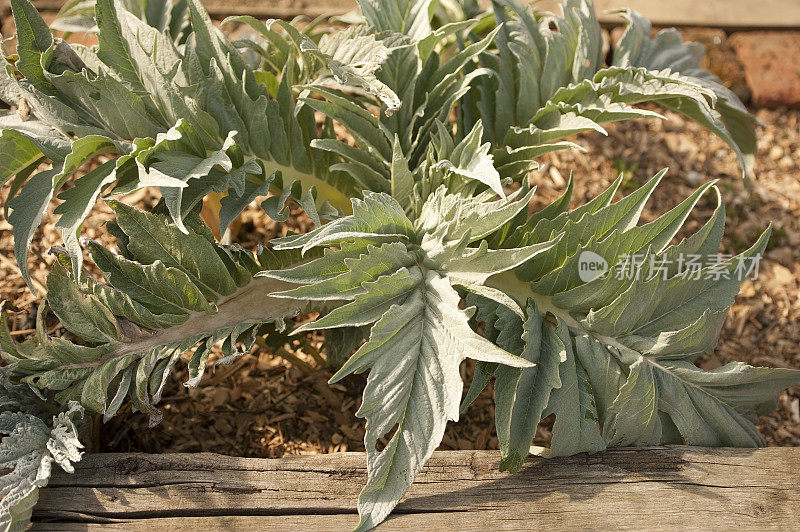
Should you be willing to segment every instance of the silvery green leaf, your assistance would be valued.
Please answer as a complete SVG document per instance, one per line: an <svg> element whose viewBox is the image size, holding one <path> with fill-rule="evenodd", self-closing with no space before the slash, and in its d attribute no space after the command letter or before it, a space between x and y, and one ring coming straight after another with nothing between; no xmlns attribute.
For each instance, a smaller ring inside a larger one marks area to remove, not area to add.
<svg viewBox="0 0 800 532"><path fill-rule="evenodd" d="M155 423L161 417L156 407L167 371L181 354L200 342L209 349L221 341L224 355L235 355L239 341L249 348L263 323L273 322L282 329L284 318L293 316L305 306L305 302L271 297L271 293L285 290L293 285L283 281L252 276L260 270L288 266L298 259L293 253L262 252L263 264L250 253L236 246L224 247L215 243L209 231L193 212L183 218L189 234L185 234L165 216L142 212L111 200L110 205L117 215L116 225L125 244L127 258L119 256L93 242L89 245L93 259L104 275L105 284L89 277L78 282L59 269L48 277L48 303L65 328L82 340L82 346L60 338L49 338L43 327L44 315L40 313L36 337L24 344L15 343L6 327L0 328L4 357L13 364L10 376L30 383L45 392L58 392L56 399L79 399L86 408L110 416L118 410L121 401L129 398L135 408L149 414ZM195 384L202 375L205 361L191 361L190 377Z"/></svg>
<svg viewBox="0 0 800 532"><path fill-rule="evenodd" d="M22 531L28 527L33 507L38 499L38 490L48 484L53 461L67 472L73 472L73 463L81 460L83 446L79 441L75 422L83 417L83 408L74 401L59 411L37 395L25 384L13 385L4 371L0 377L0 458L0 466L5 472L0 478L0 526L3 530Z"/></svg>
<svg viewBox="0 0 800 532"><path fill-rule="evenodd" d="M14 228L16 258L24 279L33 291L27 268L28 251L34 232L39 225L54 193L59 190L64 183L84 162L98 153L109 152L125 152L125 146L102 136L89 135L73 142L68 153L61 160L55 161L52 169L43 171L32 177L21 189L20 194L10 201L7 206L13 210L8 220ZM95 191L91 190L88 202Z"/></svg>
<svg viewBox="0 0 800 532"><path fill-rule="evenodd" d="M69 0L61 7L55 20L51 23L50 27L55 30L65 32L75 32L98 33L97 25L94 19L95 11L95 0Z"/></svg>
<svg viewBox="0 0 800 532"><path fill-rule="evenodd" d="M568 256L574 254L575 248L593 238L600 238L618 228L623 231L632 227L637 223L646 202L665 173L662 171L634 192L616 203L602 207L593 212L587 212L579 217L580 211L563 214L553 219L542 219L523 237L522 242L527 243L541 241L563 232L566 236L559 241L559 246L551 253L525 264L522 271L527 280L534 280L560 266ZM608 190L615 190L618 185L616 181Z"/></svg>
<svg viewBox="0 0 800 532"><path fill-rule="evenodd" d="M751 422L760 413L770 410L774 405L778 395L784 387L797 381L798 375L794 370L758 368L735 362L711 371L703 371L687 361L657 361L641 356L631 367L631 372L611 410L610 425L612 443L626 445L637 444L650 445L662 442L662 419L657 416L659 412L666 413L685 441L693 445L716 446L753 447L765 445L763 439Z"/></svg>
<svg viewBox="0 0 800 532"><path fill-rule="evenodd" d="M391 166L391 195L400 203L404 210L409 211L413 205L413 192L415 181L413 174L410 169L408 159L404 156L400 142L398 137L395 137Z"/></svg>
<svg viewBox="0 0 800 532"><path fill-rule="evenodd" d="M527 309L527 315L520 335L523 346L520 356L534 364L532 367L521 369L498 366L495 373L497 380L495 387L496 423L502 456L501 470L517 471L521 466L528 452L539 422L553 392L563 385L559 375L559 366L567 360L567 348L555 330L545 321L545 317L536 310L535 304L531 303ZM517 324L510 325L501 321L499 325L503 333L507 334L514 330ZM498 341L502 343L502 337L498 337Z"/></svg>
<svg viewBox="0 0 800 532"><path fill-rule="evenodd" d="M493 157L489 152L491 148L491 143L480 144L484 133L482 125L479 120L471 131L461 142L445 152L439 153L439 160L436 165L465 178L479 181L487 186L499 196L504 197L505 193L502 187L500 176L493 163Z"/></svg>
<svg viewBox="0 0 800 532"><path fill-rule="evenodd" d="M420 40L428 36L431 32L430 15L430 8L431 0L389 0L385 1L373 0L359 0L360 7L368 26L378 31L387 30L404 34L409 36L415 40Z"/></svg>
<svg viewBox="0 0 800 532"><path fill-rule="evenodd" d="M658 410L657 392L653 374L653 366L649 364L643 358L633 363L630 367L627 380L619 388L619 393L608 409L609 422L604 427L605 437L611 445L629 446L634 445L647 445L653 442L661 442L662 436L662 428Z"/></svg>
<svg viewBox="0 0 800 532"><path fill-rule="evenodd" d="M312 87L313 91L323 96L325 101L309 98L301 99L304 103L344 125L354 137L361 151L346 150L333 143L318 144L320 148L340 153L349 164L345 169L358 179L365 177L374 179L374 172L383 175L386 183L390 182L395 138L399 141L400 151L408 161L409 170L416 171L426 158L428 150L442 124L448 120L453 107L468 91L475 78L488 75L490 70L472 67L480 54L488 48L498 30L494 30L478 42L470 44L449 58L440 58L435 52L428 55L423 62L418 48L407 38L400 39L376 75L379 80L396 93L403 105L389 117L384 113L376 117L362 104L330 89L317 86ZM490 155L479 156L470 151L458 163L466 169L471 163L481 170L480 175L497 188L492 178L496 172L485 165ZM421 182L420 199L414 207L417 211L429 194L439 186ZM470 142L480 141L479 135Z"/></svg>
<svg viewBox="0 0 800 532"><path fill-rule="evenodd" d="M368 245L362 254L355 257L351 256L343 258L341 274L331 276L331 266L338 263L338 257L325 256L291 270L282 270L270 275L285 281L301 283L314 283L273 294L277 297L287 297L300 299L344 301L353 299L360 294L369 291L361 287L362 283L372 281L382 275L390 274L400 268L413 266L415 262L404 244L397 242L385 243L379 247ZM297 275L297 270L318 272L314 278L303 274Z"/></svg>
<svg viewBox="0 0 800 532"><path fill-rule="evenodd" d="M550 394L550 401L544 415L555 414L556 418L553 428L553 437L551 443L551 456L565 456L583 452L597 452L606 449L606 444L601 434L597 409L588 373L576 357L571 334L568 327L562 321L556 331L565 348L566 359L559 367L559 377L562 385Z"/></svg>
<svg viewBox="0 0 800 532"><path fill-rule="evenodd" d="M178 227L157 216L152 216L113 200L109 204L117 213L117 224L129 235L136 234L137 238L131 239L126 246L127 250L135 255L141 264L152 264L158 259L168 266L181 268L192 281L210 299L231 294L236 291L236 284L221 259L216 252L213 244L197 233L183 234Z"/></svg>
<svg viewBox="0 0 800 532"><path fill-rule="evenodd" d="M497 171L501 178L508 178L517 179L521 176L527 175L531 171L535 170L539 168L539 163L535 160L542 155L550 152L565 149L575 149L579 151L586 151L580 145L567 141L539 144L531 146L526 146L524 142L522 147L515 147L507 146L503 149L494 150L494 155L497 159L495 163L498 169Z"/></svg>
<svg viewBox="0 0 800 532"><path fill-rule="evenodd" d="M119 81L103 71L92 78L86 70L80 73L67 70L57 76L46 71L45 76L59 93L64 102L82 113L82 118L90 124L105 131L114 132L108 136L123 140L128 140L141 137L145 138L155 136L162 127L152 120L142 98L128 89Z"/></svg>
<svg viewBox="0 0 800 532"><path fill-rule="evenodd" d="M468 288L483 285L489 277L517 267L529 261L538 254L545 253L557 244L559 237L554 240L523 247L510 249L489 249L487 240L482 240L477 248L467 247L466 242L462 241L436 249L426 249L426 244L430 245L430 242L423 243L422 249L426 251L426 260L438 270L447 273L453 283Z"/></svg>
<svg viewBox="0 0 800 532"><path fill-rule="evenodd" d="M93 295L84 296L76 285L62 270L55 270L47 279L48 297L48 304L64 326L89 343L101 344L117 340L119 336L116 320L111 312Z"/></svg>
<svg viewBox="0 0 800 532"><path fill-rule="evenodd" d="M392 139L390 131L382 125L380 119L374 116L365 108L343 95L325 87L313 87L315 92L325 97L325 101L308 98L301 99L304 103L316 110L327 114L343 124L352 133L363 149L376 153L384 160L390 160L392 151Z"/></svg>
<svg viewBox="0 0 800 532"><path fill-rule="evenodd" d="M474 197L468 197L448 193L446 187L442 186L429 196L414 224L418 232L424 235L427 240L435 239L441 242L459 241L467 237L469 243L479 240L495 232L521 212L526 209L535 190L531 190L521 194L523 190L500 201L491 201L494 193L484 193Z"/></svg>
<svg viewBox="0 0 800 532"><path fill-rule="evenodd" d="M302 33L290 23L280 20L271 20L265 25L251 16L226 18L226 22L242 22L249 25L272 43L280 42L281 38L271 26L280 26L305 60L317 68L311 68L303 82L312 86L326 83L331 76L335 82L343 85L360 88L377 97L387 108L387 113L391 114L398 109L401 103L397 95L376 77L375 73L387 58L392 48L386 47L386 39L378 39L376 35L362 27L353 27L340 31L323 35L318 44L304 32Z"/></svg>
<svg viewBox="0 0 800 532"><path fill-rule="evenodd" d="M495 76L478 79L474 84L481 95L466 123L468 129L479 118L483 121L488 137L503 148L532 148L536 144L558 140L581 131L593 130L604 132L600 123L660 115L635 106L646 101L652 101L681 113L705 127L727 142L738 156L743 175L751 175L755 150L754 120L735 95L721 85L716 78L701 68L702 50L696 45L685 45L675 29L663 30L651 40L649 22L642 16L627 10L618 11L628 20L627 29L614 51L613 61L609 69L604 65L601 29L591 2L587 0L569 0L563 7L563 16L547 17L515 0L494 0L492 4L496 21L504 25L497 38L497 53L484 55L486 65L494 71ZM501 170L501 175L515 177L530 170L530 166L520 165ZM532 140L549 130L549 140Z"/></svg>
<svg viewBox="0 0 800 532"><path fill-rule="evenodd" d="M498 411L498 436L502 427L528 431L518 448L524 450L541 415L556 414L551 451L554 455L601 451L607 445L655 445L669 443L704 445L759 446L764 443L752 423L776 399L781 387L800 378L798 371L734 366L706 372L690 362L714 347L721 325L741 284L752 271L768 240L767 230L749 250L727 260L714 260L721 238L724 210L721 203L708 221L695 234L674 245L669 244L700 197L713 185L706 184L669 212L645 225L635 225L642 206L657 180L611 205L608 193L573 211L564 211L565 197L556 202L557 208L547 208L531 216L538 238L564 230L566 237L577 235L568 249L557 245L530 259L532 264L550 255L542 277L533 283L527 263L516 270L516 275L501 272L486 280L487 285L513 296L519 305L532 300L537 307L525 306L527 321L538 311L555 317L556 331L568 355L559 368L561 387L553 389L547 409L508 413L509 406ZM500 341L498 327L506 329L506 339L520 329L511 318L504 323L489 316L497 312L498 303L477 299L479 319L486 321L488 334ZM583 281L577 274L583 252L602 258L596 251L609 252L606 275ZM660 268L658 261L678 260L682 253L695 254L702 252L714 256L702 258L697 274L689 274L673 263ZM639 254L643 259L641 270L619 276L611 269L624 254ZM517 379L497 370L495 390L513 390ZM520 355L529 345L515 348L508 342L509 350ZM737 394L737 386L745 387L749 391ZM518 468L525 452L513 462ZM482 374L477 386L488 379ZM507 393L501 396L507 406Z"/></svg>
<svg viewBox="0 0 800 532"><path fill-rule="evenodd" d="M764 249L770 233L766 231L752 247L741 254L724 262L707 266L696 275L678 274L667 279L662 275L653 275L648 279L643 275L631 281L630 286L613 301L601 308L589 312L582 322L587 328L600 334L617 338L623 344L643 353L659 356L668 356L697 354L712 349L726 312L732 304L741 284L747 278ZM652 294L648 299L646 293Z"/></svg>
<svg viewBox="0 0 800 532"><path fill-rule="evenodd" d="M358 259L367 252L372 243L358 240L350 242L344 242L336 248L326 249L320 258L306 262L287 268L290 264L275 264L273 271L258 275L267 275L273 278L296 284L307 284L329 279L350 271L347 263L351 260Z"/></svg>
<svg viewBox="0 0 800 532"><path fill-rule="evenodd" d="M449 23L434 29L430 34L424 37L417 42L417 46L420 58L425 61L439 44L445 39L451 35L458 34L473 27L478 22L475 20L464 20Z"/></svg>
<svg viewBox="0 0 800 532"><path fill-rule="evenodd" d="M124 8L122 4L113 0L96 0L96 18L100 30L98 56L103 62L114 70L136 93L145 95L145 102L152 115L158 118L163 128L168 128L182 118L190 123L205 136L206 141L213 142L218 136L217 127L209 115L199 108L198 103L188 96L186 89L192 84L187 72L188 66L184 64L171 39Z"/></svg>
<svg viewBox="0 0 800 532"><path fill-rule="evenodd" d="M62 222L66 246L73 260L73 269L79 273L81 261L76 232L103 187L115 182L109 193L126 193L142 186L160 186L174 220L181 226L182 215L211 191L225 193L230 187L240 199L249 173L265 184L275 172L282 178L270 181L271 192L288 193L278 210L291 198L302 204L316 222L350 209L349 195L357 193L359 185L336 167L332 155L310 146L319 134L312 109L297 105L289 85L281 80L276 97L271 99L237 51L211 24L201 6L191 4L198 45L178 48L171 32L175 16L184 19L165 2L129 3L111 0L99 0L93 4L99 31L99 45L96 50L55 41L39 15L27 0L15 1L21 47L20 73L26 77L18 82L10 64L2 65L15 86L13 104L27 102L31 117L27 120L10 114L0 118L3 146L16 153L1 170L3 182L16 174L15 192L26 176L36 149L54 162L52 195L85 159L101 152L119 156L113 172L101 178L96 174L81 181L62 211L71 210ZM40 208L50 200L42 187L26 191L21 201L29 203L26 220L17 215L18 261L24 262L26 235L38 225ZM33 188L44 182L44 175L24 186ZM332 137L332 127L328 123L321 136ZM236 165L225 154L233 149ZM383 188L374 179L367 187ZM98 138L102 145L90 146Z"/></svg>
<svg viewBox="0 0 800 532"><path fill-rule="evenodd" d="M619 259L644 254L651 248L654 253L659 254L663 252L680 229L695 206L707 191L713 187L713 181L703 185L678 205L652 222L640 226L625 228L616 228L609 231L600 224L590 224L597 233L586 241L573 241L571 246L580 245L581 253L560 255L555 260L564 259L561 264L552 268L550 272L537 279L534 284L536 291L545 294L553 294L567 291L582 284L579 262L584 253L593 253L608 261L610 268L620 266ZM568 234L575 232L580 225L567 224L563 230ZM587 218L600 220L604 210L612 210L617 203ZM635 196L631 194L628 198Z"/></svg>
<svg viewBox="0 0 800 532"><path fill-rule="evenodd" d="M179 29L185 18L185 4L183 8L183 18L179 6L173 6L172 2L161 0L120 0L118 5L161 32L170 32L177 41L181 35L180 31L172 31L175 29ZM67 32L80 32L97 33L99 29L95 21L96 9L96 0L68 0L60 9L57 17L51 25L52 29Z"/></svg>
<svg viewBox="0 0 800 532"><path fill-rule="evenodd" d="M168 176L185 183L189 188L191 179L195 180L207 177L216 166L227 174L233 170L233 164L227 152L236 145L234 138L237 132L231 131L220 148L210 153L204 158L178 152L164 152L156 156L158 160L151 163L148 169L149 174L156 173ZM162 196L173 220L181 231L189 233L182 221L184 210L192 205L183 206L184 187L176 187L162 186ZM256 165L255 170L260 172L260 168ZM241 179L244 181L244 174Z"/></svg>
<svg viewBox="0 0 800 532"><path fill-rule="evenodd" d="M561 105L565 103L581 103L587 98L608 98L608 103L623 104L622 115L616 116L613 107L606 111L602 106L594 112L589 105L579 112L595 121L609 121L625 118L630 106L647 101L659 103L684 115L702 125L727 142L738 156L743 173L749 172L752 165L753 121L740 131L737 124L738 141L732 137L720 112L731 107L718 105L718 96L713 86L676 72L667 67L662 70L631 67L615 67L599 70L594 76L591 82L587 81L573 87L565 87L553 96L552 102ZM748 151L747 161L743 150Z"/></svg>
<svg viewBox="0 0 800 532"><path fill-rule="evenodd" d="M353 239L373 239L377 241L383 241L387 239L406 239L415 233L411 223L406 216L401 206L391 197L385 194L371 193L366 193L363 200L353 199L353 214L349 216L335 220L307 234L273 240L275 249L281 250L302 248L303 252L318 246L328 246L335 243Z"/></svg>
<svg viewBox="0 0 800 532"><path fill-rule="evenodd" d="M493 274L508 270L553 246L549 243L520 249L490 250L484 240L474 249L465 246L473 240L468 229L455 228L456 240L444 238L452 235L447 226L455 224L459 217L442 217L439 222L413 226L398 203L386 194L372 194L354 203L353 214L308 233L278 239L276 249L310 249L316 246L338 246L313 261L288 269L268 272L261 275L305 285L272 295L280 298L317 299L342 302L316 320L300 327L296 332L319 329L360 328L371 325L368 341L347 360L332 380L338 380L351 373L371 370L359 415L367 418L368 482L358 502L362 528L374 527L393 509L442 437L447 419L457 420L461 387L457 366L466 356L489 363L520 367L531 366L531 362L508 354L505 350L474 332L467 324L473 309L461 310L453 284L469 284L472 290ZM493 191L470 199L443 194L437 201L470 220L485 219L487 234L503 224L526 207L529 196L492 201ZM399 427L385 451L375 452L375 442L397 423Z"/></svg>
<svg viewBox="0 0 800 532"><path fill-rule="evenodd" d="M371 370L359 415L368 419L365 442L368 452L369 480L359 499L360 528L371 528L384 519L409 487L418 472L440 442L447 420L457 420L462 385L458 371L459 363L467 356L491 362L520 366L526 363L510 355L474 333L467 324L467 315L458 308L459 297L446 279L433 272L427 272L426 277L407 287L405 300L389 307L372 328L369 339L345 364L332 380L337 380L352 372ZM397 424L399 428L383 451L375 451L375 442ZM376 288L383 289L390 281L386 279L375 284Z"/></svg>
<svg viewBox="0 0 800 532"><path fill-rule="evenodd" d="M49 29L42 19L35 7L28 0L14 0L11 4L17 30L17 52L19 59L16 63L16 68L32 83L45 89L49 89L49 83L45 77L41 63L41 56L53 45L53 37Z"/></svg>
<svg viewBox="0 0 800 532"><path fill-rule="evenodd" d="M345 327L361 327L377 322L394 304L402 304L407 298L409 292L419 287L423 279L423 275L417 266L395 268L394 272L378 277L372 281L365 281L361 283L361 290L353 296L353 301L338 307L312 323L298 329L297 332L314 329L323 329Z"/></svg>
<svg viewBox="0 0 800 532"><path fill-rule="evenodd" d="M28 252L34 233L41 221L52 197L53 191L53 178L58 172L54 170L40 172L30 179L19 194L8 203L9 207L13 210L8 219L14 230L14 251L20 271L32 292L36 293L29 275L27 266Z"/></svg>
<svg viewBox="0 0 800 532"><path fill-rule="evenodd" d="M61 230L62 237L65 246L72 260L74 276L79 277L82 269L83 255L78 239L81 225L89 214L104 187L112 183L116 177L115 171L116 163L112 161L108 161L76 180L73 187L61 193L58 198L64 202L54 209L53 213L62 215L56 223L56 227Z"/></svg>
<svg viewBox="0 0 800 532"><path fill-rule="evenodd" d="M745 177L752 177L756 148L755 125L757 121L748 111L736 95L721 84L718 78L700 66L705 52L703 45L695 43L684 43L681 34L674 29L663 29L650 39L651 23L641 15L631 10L622 9L615 11L627 21L626 29L613 52L613 64L621 66L643 67L656 71L668 69L694 80L697 84L713 91L718 100L716 108L724 125L729 137L722 137L740 154L742 170Z"/></svg>
<svg viewBox="0 0 800 532"><path fill-rule="evenodd" d="M245 187L241 192L231 189L226 196L221 199L221 206L219 214L220 218L220 230L223 234L233 220L235 220L247 206L260 196L267 196L272 182L272 175L262 183L256 183L250 180L245 180ZM246 172L255 174L261 170L257 164L256 167L246 168Z"/></svg>

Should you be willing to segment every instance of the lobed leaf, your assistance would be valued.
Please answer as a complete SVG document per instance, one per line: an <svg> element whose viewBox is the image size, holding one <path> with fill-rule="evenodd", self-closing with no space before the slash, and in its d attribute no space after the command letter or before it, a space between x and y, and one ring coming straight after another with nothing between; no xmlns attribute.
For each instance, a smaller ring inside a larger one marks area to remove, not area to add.
<svg viewBox="0 0 800 532"><path fill-rule="evenodd" d="M476 318L487 323L487 337L524 358L537 362L535 367L514 371L482 363L468 395L472 399L495 374L496 423L505 467L513 471L521 467L540 419L555 413L551 454L555 456L603 450L608 446L683 443L692 445L763 446L763 441L753 424L756 412L764 412L784 387L800 380L797 370L758 368L737 364L710 371L699 370L692 362L699 354L713 350L719 330L740 286L753 269L769 238L767 230L750 249L725 261L714 260L721 240L724 212L721 203L707 223L692 236L674 245L669 245L688 214L711 184L705 185L662 217L640 227L635 224L642 206L660 176L617 203L609 204L607 194L572 212L564 211L565 199L531 217L526 238L533 240L563 232L566 236L515 270L490 277L485 283L513 297L525 311L523 319L496 302L480 298L473 300L480 310ZM577 274L585 256L606 261L608 271L587 281ZM669 262L701 252L707 254L693 271L688 272ZM615 270L621 264L619 256L640 256L639 269ZM740 394L736 391L741 385L750 391Z"/></svg>
<svg viewBox="0 0 800 532"><path fill-rule="evenodd" d="M359 499L360 529L371 528L383 520L399 501L442 438L446 421L458 419L461 388L458 366L467 357L491 363L523 368L532 362L513 356L469 328L469 312L459 309L460 296L452 284L480 285L491 273L508 270L549 246L490 252L483 241L478 248L466 247L473 238L458 236L453 248L441 254L425 226L413 227L397 201L386 194L368 194L363 201L354 200L353 214L303 235L280 239L276 248L308 250L316 246L342 245L311 262L286 271L267 272L270 277L304 283L302 287L272 295L276 297L311 298L347 302L295 331L371 326L368 339L344 364L331 381L338 380L354 372L370 371L359 416L367 418L368 482ZM493 212L507 213L507 201L490 201L487 193L480 208L476 198L470 204L461 196L447 196L442 188L434 201L482 212L501 225L508 214L492 217ZM396 431L383 451L376 449L376 441L396 426ZM390 239L379 247L373 242ZM514 215L523 207L516 202Z"/></svg>
<svg viewBox="0 0 800 532"><path fill-rule="evenodd" d="M165 216L141 212L112 200L110 205L116 214L116 226L124 240L124 256L117 255L95 243L89 243L93 259L104 275L104 283L89 277L79 284L58 268L48 278L48 304L66 329L83 340L83 346L60 338L49 338L42 327L34 338L19 345L3 330L3 355L9 363L10 376L43 390L57 392L56 401L78 400L91 411L113 417L125 397L129 398L137 409L150 414L153 423L161 418L156 406L170 368L183 353L201 342L190 361L190 383L195 384L202 376L210 348L221 341L225 355L236 355L240 341L249 349L259 331L266 331L265 324L272 323L282 329L284 318L293 316L304 307L303 303L269 296L292 285L283 281L253 277L258 271L295 262L298 257L291 253L263 252L259 258L237 246L225 247L215 243L209 231L193 212L185 218L189 234L185 235Z"/></svg>

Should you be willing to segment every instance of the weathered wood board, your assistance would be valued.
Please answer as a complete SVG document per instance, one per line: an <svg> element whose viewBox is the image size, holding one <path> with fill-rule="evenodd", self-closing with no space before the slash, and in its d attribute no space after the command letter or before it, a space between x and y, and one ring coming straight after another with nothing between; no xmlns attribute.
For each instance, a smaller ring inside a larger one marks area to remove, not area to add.
<svg viewBox="0 0 800 532"><path fill-rule="evenodd" d="M792 530L800 526L800 448L772 448L753 450L674 447L639 450L628 449L557 459L530 458L520 473L513 475L497 472L499 453L490 451L436 452L404 500L380 530L448 530L617 529ZM356 524L355 502L365 478L364 454L354 453L262 459L235 458L205 453L161 455L123 454L91 454L78 464L76 474L55 473L34 514L34 530L98 530L142 531L179 530L349 530Z"/></svg>
<svg viewBox="0 0 800 532"><path fill-rule="evenodd" d="M706 26L732 28L800 28L800 0L671 0L667 2L663 0L593 0L602 22L609 23L618 23L620 18L604 13L609 10L621 7L630 7L647 15L657 25L667 25ZM241 0L233 2L226 0L202 0L210 12L217 15L246 14L276 17L290 17L300 14L315 16L322 14L340 14L352 10L356 4L356 0ZM66 0L32 0L40 9L57 10ZM560 0L541 0L539 4L543 10L559 10ZM7 6L10 0L0 0L0 6Z"/></svg>

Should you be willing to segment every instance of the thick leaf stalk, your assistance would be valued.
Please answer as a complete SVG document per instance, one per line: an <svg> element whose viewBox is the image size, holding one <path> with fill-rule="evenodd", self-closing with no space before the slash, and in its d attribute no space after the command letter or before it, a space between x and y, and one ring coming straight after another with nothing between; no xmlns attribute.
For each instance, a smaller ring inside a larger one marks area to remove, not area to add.
<svg viewBox="0 0 800 532"><path fill-rule="evenodd" d="M142 212L117 202L109 202L117 216L112 230L119 240L119 255L93 242L89 244L93 260L103 273L103 282L86 275L79 284L64 268L57 267L48 278L47 305L70 333L81 339L80 343L46 335L41 309L35 337L20 344L13 340L4 325L2 351L11 378L52 394L60 404L78 400L87 410L103 414L106 420L115 415L124 401L130 400L134 408L149 414L154 424L162 417L156 406L172 368L183 354L196 346L188 362L190 385L197 385L204 372L212 346L221 343L224 356L237 357L251 348L257 336L284 327L284 321L305 309L305 303L269 296L292 285L281 281L254 275L263 270L284 267L294 262L299 254L261 250L257 256L237 246L220 246L196 214L191 213L184 218L190 234L185 234L166 216Z"/></svg>

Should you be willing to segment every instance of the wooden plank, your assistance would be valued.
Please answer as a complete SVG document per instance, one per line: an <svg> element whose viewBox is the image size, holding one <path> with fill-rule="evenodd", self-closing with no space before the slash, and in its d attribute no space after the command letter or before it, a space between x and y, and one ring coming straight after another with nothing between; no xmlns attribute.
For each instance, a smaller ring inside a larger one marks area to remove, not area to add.
<svg viewBox="0 0 800 532"><path fill-rule="evenodd" d="M668 2L661 0L593 0L602 22L609 24L619 24L620 18L604 13L609 10L621 7L629 7L645 14L657 25L702 26L733 28L800 28L800 2L795 0L672 0ZM203 0L209 11L216 15L231 15L248 14L265 17L290 17L300 14L315 16L323 14L342 14L355 8L356 0L240 0L236 2L225 0ZM44 10L57 10L66 0L32 0L36 6ZM540 0L541 9L560 13L560 0ZM9 0L0 0L0 6L7 8Z"/></svg>
<svg viewBox="0 0 800 532"><path fill-rule="evenodd" d="M620 0L594 0L594 4L602 23L619 23L619 17L605 13L616 8L628 7L644 14L656 25L667 26L702 26L732 28L800 28L800 2L795 0ZM539 4L543 9L560 13L560 0L542 0Z"/></svg>
<svg viewBox="0 0 800 532"><path fill-rule="evenodd" d="M488 451L436 452L408 494L382 530L447 529L457 530L554 528L631 529L794 529L800 521L800 448L772 448L753 450L664 447L647 449L621 449L599 454L547 460L532 457L518 475L497 472L499 453ZM118 454L89 455L77 465L76 474L55 473L48 488L43 489L34 516L34 530L124 530L128 531L233 529L238 530L322 530L351 528L356 522L355 501L365 479L364 455L359 453L286 457L278 460L237 458L205 453L164 455Z"/></svg>

